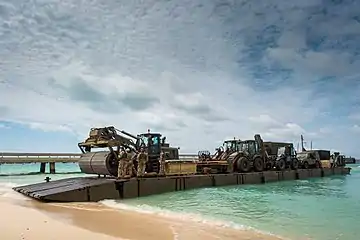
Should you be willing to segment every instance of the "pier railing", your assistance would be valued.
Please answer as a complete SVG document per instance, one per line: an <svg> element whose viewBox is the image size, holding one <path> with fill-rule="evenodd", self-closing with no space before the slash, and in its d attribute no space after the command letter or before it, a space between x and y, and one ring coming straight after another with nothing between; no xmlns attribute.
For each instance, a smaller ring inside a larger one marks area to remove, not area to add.
<svg viewBox="0 0 360 240"><path fill-rule="evenodd" d="M82 155L81 153L32 153L0 152L0 164L23 164L40 163L40 173L45 173L46 165L48 164L50 173L56 173L55 167L55 163L77 163ZM198 156L195 154L182 154L179 156L180 160L186 160L193 159Z"/></svg>
<svg viewBox="0 0 360 240"><path fill-rule="evenodd" d="M0 152L0 164L16 164L39 163L77 163L81 155L81 153L18 153ZM191 159L197 157L197 155L195 154L181 154L179 159Z"/></svg>
<svg viewBox="0 0 360 240"><path fill-rule="evenodd" d="M54 162L59 163L74 163L78 161L81 155L82 154L72 153L13 153L1 152L0 155L0 164L17 164L38 163L50 163Z"/></svg>

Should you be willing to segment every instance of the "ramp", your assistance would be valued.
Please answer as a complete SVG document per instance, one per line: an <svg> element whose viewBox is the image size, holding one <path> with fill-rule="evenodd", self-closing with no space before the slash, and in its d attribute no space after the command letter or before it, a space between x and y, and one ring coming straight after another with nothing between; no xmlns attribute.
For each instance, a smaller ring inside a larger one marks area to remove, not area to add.
<svg viewBox="0 0 360 240"><path fill-rule="evenodd" d="M116 189L117 182L116 179L110 178L84 177L80 177L76 178L72 178L46 182L17 187L13 188L13 190L40 201L49 202L75 202L94 201L98 201L110 197L114 198L118 198L118 193ZM100 192L96 190L101 190Z"/></svg>

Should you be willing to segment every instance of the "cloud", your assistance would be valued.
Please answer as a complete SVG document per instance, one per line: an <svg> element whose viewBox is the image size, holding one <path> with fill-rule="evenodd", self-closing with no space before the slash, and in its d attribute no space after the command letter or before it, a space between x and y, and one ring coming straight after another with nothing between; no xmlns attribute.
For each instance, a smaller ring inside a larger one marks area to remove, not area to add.
<svg viewBox="0 0 360 240"><path fill-rule="evenodd" d="M338 140L348 142L346 134L336 129L337 125L347 129L354 124L349 117L350 105L354 106L358 99L355 90L359 86L354 80L358 77L359 61L357 55L359 38L356 5L341 6L317 1L304 1L296 2L273 1L266 3L258 1L149 1L141 4L122 1L108 1L104 4L69 0L58 2L48 1L23 3L1 0L0 5L0 55L0 120L22 123L30 127L50 131L65 131L85 137L90 127L110 125L135 133L144 132L149 128L167 135L169 141L181 147L183 151L194 152L201 148L212 149L222 140L236 136L242 138L252 138L255 133L261 133L265 140L298 141L300 133L315 140L317 145L326 148L339 148L330 136L337 136ZM354 154L358 151L354 144L343 144L343 151ZM349 101L342 96L353 96ZM341 89L341 94L334 94Z"/></svg>
<svg viewBox="0 0 360 240"><path fill-rule="evenodd" d="M360 133L360 126L356 124L352 126L352 130L357 133Z"/></svg>

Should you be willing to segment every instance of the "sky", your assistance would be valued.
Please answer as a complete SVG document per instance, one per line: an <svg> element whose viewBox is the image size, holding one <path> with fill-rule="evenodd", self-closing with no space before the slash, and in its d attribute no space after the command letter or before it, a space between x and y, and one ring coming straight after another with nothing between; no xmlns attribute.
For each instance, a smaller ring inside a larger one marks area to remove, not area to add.
<svg viewBox="0 0 360 240"><path fill-rule="evenodd" d="M179 146L182 153L194 153L206 149L211 151L228 138L253 139L254 134L259 133L265 141L290 141L296 145L303 133L308 149L312 140L313 148L331 149L353 156L360 157L358 141L360 134L360 43L360 1L333 0L271 1L249 0L184 0L180 1L164 0L131 1L121 0L0 0L0 151L43 152L78 152L77 143L85 139L91 127L113 126L134 134L149 130L162 133L172 145Z"/></svg>

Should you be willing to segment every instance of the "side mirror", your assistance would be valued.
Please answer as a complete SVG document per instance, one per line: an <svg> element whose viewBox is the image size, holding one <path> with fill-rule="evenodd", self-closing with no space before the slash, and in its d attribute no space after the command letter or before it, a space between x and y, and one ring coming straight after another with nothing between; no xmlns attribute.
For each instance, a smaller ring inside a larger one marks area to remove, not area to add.
<svg viewBox="0 0 360 240"><path fill-rule="evenodd" d="M180 150L180 147L176 148L179 150Z"/></svg>

